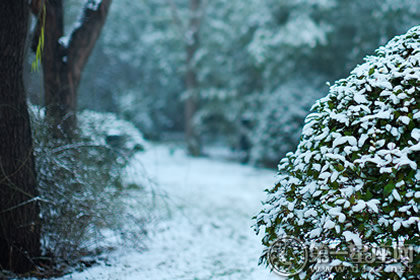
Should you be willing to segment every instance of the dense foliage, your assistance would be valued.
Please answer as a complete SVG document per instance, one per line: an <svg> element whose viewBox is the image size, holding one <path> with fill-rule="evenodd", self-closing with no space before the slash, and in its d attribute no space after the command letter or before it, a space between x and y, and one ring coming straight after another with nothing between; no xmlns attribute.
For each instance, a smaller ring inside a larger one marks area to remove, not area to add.
<svg viewBox="0 0 420 280"><path fill-rule="evenodd" d="M290 153L280 162L278 182L270 191L262 211L257 217L257 228L266 230L263 242L267 247L277 238L287 235L298 237L308 243L324 244L330 248L348 249L351 245L376 247L395 245L418 245L420 228L419 208L420 198L420 82L420 26L411 29L404 35L396 37L385 46L377 49L375 56L368 56L365 63L355 68L348 78L340 80L331 87L329 94L314 105L313 111L306 119L301 140L295 153ZM356 265L348 256L334 257L329 265L349 267L343 271L330 271L316 270L317 263L310 263L306 271L294 277L300 279L415 279L418 274L418 254L413 264L390 257L386 262L364 263L363 269L351 270ZM412 270L407 269L407 265L413 265ZM262 258L267 259L266 251Z"/></svg>
<svg viewBox="0 0 420 280"><path fill-rule="evenodd" d="M218 137L233 147L243 148L254 162L274 163L284 155L284 151L294 149L298 141L299 129L310 104L321 97L324 85L319 81L333 81L346 75L366 53L372 53L374 48L417 23L420 13L416 0L374 0L370 1L304 0L295 1L277 0L258 1L250 0L216 0L203 2L201 17L199 49L194 58L194 66L199 80L200 106L195 122L203 136L211 136L208 141ZM162 138L166 131L183 131L183 103L186 91L184 80L186 55L185 48L189 16L189 0L154 0L136 1L120 0L113 5L102 34L89 61L80 86L79 108L114 112L131 121L149 138ZM78 19L81 1L66 1L66 30ZM249 146L239 147L244 134L241 124L245 119L248 124L246 130ZM32 92L41 92L36 86L40 79L31 78L30 87ZM288 116L281 122L273 122L270 117ZM277 135L277 142L266 142L270 135ZM304 97L301 103L295 94Z"/></svg>

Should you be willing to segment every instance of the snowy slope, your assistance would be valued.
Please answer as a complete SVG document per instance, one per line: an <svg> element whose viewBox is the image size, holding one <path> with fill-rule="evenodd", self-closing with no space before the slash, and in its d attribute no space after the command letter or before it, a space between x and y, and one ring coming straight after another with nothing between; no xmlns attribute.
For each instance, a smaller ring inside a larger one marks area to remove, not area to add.
<svg viewBox="0 0 420 280"><path fill-rule="evenodd" d="M147 152L138 154L133 169L144 169L151 180L167 193L170 213L155 226L156 230L152 231L148 251L138 252L129 248L120 248L110 256L106 264L98 265L84 271L65 276L60 279L148 279L152 280L225 279L257 280L262 279L280 279L266 269L256 265L261 252L260 240L250 228L252 223L251 217L256 214L264 195L263 189L273 184L275 172L267 169L259 169L224 161L220 159L204 158L195 159L186 156L182 150L161 146L151 146ZM161 208L162 213L168 210Z"/></svg>

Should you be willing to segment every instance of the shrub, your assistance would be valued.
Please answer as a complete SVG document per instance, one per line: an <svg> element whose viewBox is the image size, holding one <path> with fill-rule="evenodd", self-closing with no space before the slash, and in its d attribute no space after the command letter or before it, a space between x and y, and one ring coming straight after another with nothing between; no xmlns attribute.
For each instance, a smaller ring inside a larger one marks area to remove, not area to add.
<svg viewBox="0 0 420 280"><path fill-rule="evenodd" d="M347 79L340 80L331 87L328 95L317 102L312 108L313 112L306 119L299 145L294 153L289 153L280 161L278 183L268 193L263 209L256 218L256 230L265 229L263 244L268 247L276 239L287 235L296 237L308 243L315 243L347 251L352 245L376 247L395 245L418 245L420 226L419 212L420 190L420 128L420 26L411 28L405 35L395 37L385 46L378 49L375 56L366 57L364 64L357 66ZM363 264L360 270L351 270L356 265L349 255L334 256L328 265L346 267L343 271L337 270L328 271L316 270L317 263L310 262L304 271L294 277L298 279L415 279L419 275L418 256L414 260L412 270L406 269L395 271L395 267L406 268L407 263L389 256L386 263ZM268 250L264 250L261 261L267 261Z"/></svg>
<svg viewBox="0 0 420 280"><path fill-rule="evenodd" d="M102 245L110 245L104 242L105 233L113 232L118 235L124 230L121 223L138 224L132 230L137 232L137 241L141 241L145 231L145 220L148 216L136 217L136 221L132 223L127 219L126 206L124 202L127 191L123 177L126 168L135 152L142 149L145 144L141 134L129 123L118 119L111 113L97 113L89 111L82 112L78 117L80 129L77 137L70 144L50 137L49 128L43 117L43 110L34 109L32 116L32 122L34 137L34 150L39 191L41 203L42 235L42 247L44 255L48 257L49 262L48 267L55 264L63 264L74 265L84 256L103 250Z"/></svg>

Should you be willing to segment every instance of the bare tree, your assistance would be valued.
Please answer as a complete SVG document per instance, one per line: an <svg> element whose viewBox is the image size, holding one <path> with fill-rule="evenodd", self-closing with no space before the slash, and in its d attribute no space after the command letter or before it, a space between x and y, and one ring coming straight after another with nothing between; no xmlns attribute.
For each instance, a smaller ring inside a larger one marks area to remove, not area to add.
<svg viewBox="0 0 420 280"><path fill-rule="evenodd" d="M201 145L200 140L195 123L195 116L198 109L198 103L200 91L200 86L197 77L197 70L194 59L196 54L200 47L200 43L199 38L201 25L204 18L204 13L207 1L199 0L189 0L189 15L187 23L185 25L179 15L177 7L173 0L168 0L171 8L173 18L179 29L185 46L186 60L185 82L187 94L184 106L184 120L185 136L188 152L195 157L201 154Z"/></svg>
<svg viewBox="0 0 420 280"><path fill-rule="evenodd" d="M44 81L46 115L46 119L51 122L53 129L53 136L57 138L67 138L71 139L77 124L76 114L77 104L77 91L81 78L83 70L98 38L105 22L112 0L86 0L80 20L68 36L64 36L64 25L63 0L33 0L31 5L33 13L38 16L38 22L32 46L33 50L35 50L41 35L41 31L44 27L45 46L42 58ZM45 16L45 27L43 23L43 16Z"/></svg>
<svg viewBox="0 0 420 280"><path fill-rule="evenodd" d="M199 87L194 59L196 53L199 48L200 13L200 8L201 0L190 0L190 15L186 37L186 68L185 80L188 94L185 105L185 131L188 151L191 155L198 156L201 152L201 146L199 136L197 133L194 123L194 117L197 111L199 91Z"/></svg>
<svg viewBox="0 0 420 280"><path fill-rule="evenodd" d="M33 259L40 256L40 232L39 209L37 202L36 180L32 150L32 140L29 117L23 81L23 67L26 35L28 30L29 8L26 0L1 0L0 5L0 76L2 80L0 84L0 225L0 269L7 269L18 273L30 271L34 267Z"/></svg>

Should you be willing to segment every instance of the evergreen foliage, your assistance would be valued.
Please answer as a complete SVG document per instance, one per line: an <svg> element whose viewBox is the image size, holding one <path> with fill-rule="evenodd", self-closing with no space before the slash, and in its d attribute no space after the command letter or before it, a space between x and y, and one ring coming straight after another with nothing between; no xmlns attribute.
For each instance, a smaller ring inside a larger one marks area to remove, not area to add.
<svg viewBox="0 0 420 280"><path fill-rule="evenodd" d="M317 102L312 108L313 112L306 118L300 142L295 153L289 153L280 161L278 183L268 193L262 212L256 217L256 229L265 229L264 245L269 246L274 240L285 235L295 236L309 243L316 243L345 250L351 245L377 247L388 245L417 245L419 241L420 222L419 215L420 191L420 75L420 26L411 29L404 35L396 37L385 46L377 49L375 56L368 56L364 64L357 66L346 79L339 80L331 87L328 95ZM342 272L315 272L316 263L310 263L305 273L295 276L296 279L414 279L419 275L417 254L412 271L407 269L396 272L391 267L405 268L408 263L390 258L387 263L364 264L364 269L355 270L347 269ZM351 267L355 265L348 256L336 258L330 265ZM261 260L267 260L266 251ZM371 270L380 267L384 269Z"/></svg>

